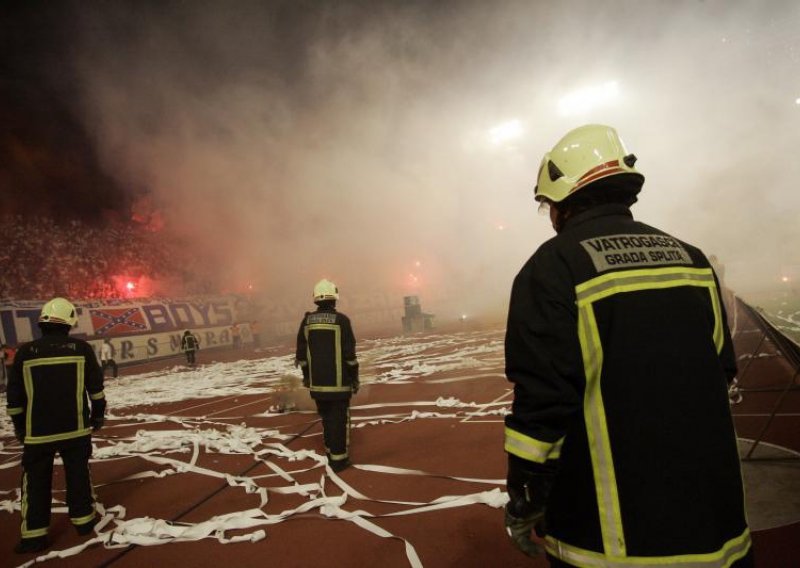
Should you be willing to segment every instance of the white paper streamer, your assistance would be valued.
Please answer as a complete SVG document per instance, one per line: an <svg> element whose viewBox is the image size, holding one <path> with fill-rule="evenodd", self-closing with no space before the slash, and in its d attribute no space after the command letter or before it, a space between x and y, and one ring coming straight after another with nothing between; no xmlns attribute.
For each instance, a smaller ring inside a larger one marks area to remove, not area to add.
<svg viewBox="0 0 800 568"><path fill-rule="evenodd" d="M201 367L188 371L178 366L170 373L159 372L127 377L107 384L106 391L110 410L106 426L94 440L93 463L135 458L151 463L155 468L135 473L112 483L190 473L221 480L230 486L259 496L259 508L225 513L198 523L183 523L145 517L126 520L124 506L107 507L97 502L100 520L95 528L97 536L67 550L52 550L26 564L73 556L98 543L107 548L124 548L132 545L150 546L212 538L223 544L254 542L267 538L266 527L295 516L315 512L331 519L348 520L377 537L402 540L410 566L417 568L423 566L412 544L375 524L376 517L401 516L463 506L483 505L498 508L505 506L504 480L456 477L382 465L359 464L354 467L365 472L395 475L427 476L494 486L489 490L461 495L444 495L429 502L373 499L347 483L328 466L326 458L309 449L290 450L283 442L298 440L297 436L277 430L227 422L286 415L269 411L270 396L251 401L252 394L271 394L281 390L286 375L298 375L291 355ZM363 368L370 368L361 381L385 386L411 383L420 378L445 371L471 371L454 374L453 380L494 378L502 353L501 335L498 331L417 338L396 338L366 342L367 349L359 350ZM476 416L496 416L508 413L507 402L463 402L454 397L439 397L432 402L427 400L351 406L353 426L359 428L419 420L453 420ZM202 454L252 455L253 463L263 463L272 473L255 476L239 475L199 465ZM141 412L141 400L156 404L202 398L211 398L167 415ZM270 513L269 493L296 495L304 499L296 508ZM11 513L19 510L19 490L1 492L0 511ZM298 483L296 476L314 469L324 472L318 483ZM400 509L377 516L368 510L369 503L393 504ZM19 453L4 445L0 449L12 457L0 469L19 466ZM187 413L227 401L226 409L190 417ZM325 493L326 479L336 485L342 495L329 496ZM227 416L232 410L252 408L253 413L242 417ZM364 412L390 408L403 411L370 416ZM259 480L284 480L285 486L262 486ZM350 510L346 507L350 499L365 503L365 508ZM310 467L286 468L285 463L311 462ZM113 433L138 428L134 435L114 437ZM66 515L66 507L58 500L53 512ZM420 406L449 411L421 411ZM138 413L125 413L126 408L136 406ZM238 397L247 395L248 399L237 405ZM230 536L232 530L247 532Z"/></svg>

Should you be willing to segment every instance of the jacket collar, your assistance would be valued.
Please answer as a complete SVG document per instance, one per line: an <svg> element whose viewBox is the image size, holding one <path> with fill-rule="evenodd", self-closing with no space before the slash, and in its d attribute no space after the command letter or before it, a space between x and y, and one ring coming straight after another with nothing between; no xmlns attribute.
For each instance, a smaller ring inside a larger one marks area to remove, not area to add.
<svg viewBox="0 0 800 568"><path fill-rule="evenodd" d="M568 219L564 225L564 230L569 230L592 219L608 216L623 216L632 219L633 217L629 207L623 204L618 204L607 204L599 205L588 210L580 213Z"/></svg>

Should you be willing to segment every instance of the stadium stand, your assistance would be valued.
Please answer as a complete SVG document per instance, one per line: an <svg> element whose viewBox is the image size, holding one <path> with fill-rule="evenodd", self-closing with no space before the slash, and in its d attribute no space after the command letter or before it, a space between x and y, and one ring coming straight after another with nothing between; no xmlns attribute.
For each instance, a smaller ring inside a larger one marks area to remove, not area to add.
<svg viewBox="0 0 800 568"><path fill-rule="evenodd" d="M0 280L0 301L41 299L61 295L75 299L109 299L158 294L181 295L202 294L216 292L212 273L204 266L201 255L183 252L191 249L159 232L153 232L138 224L114 222L102 227L92 226L79 220L58 221L50 219L31 221L20 215L6 215L0 223L0 262L3 267L3 276ZM139 282L144 280L149 283L143 295L125 288L124 281ZM43 232L40 227L49 227Z"/></svg>

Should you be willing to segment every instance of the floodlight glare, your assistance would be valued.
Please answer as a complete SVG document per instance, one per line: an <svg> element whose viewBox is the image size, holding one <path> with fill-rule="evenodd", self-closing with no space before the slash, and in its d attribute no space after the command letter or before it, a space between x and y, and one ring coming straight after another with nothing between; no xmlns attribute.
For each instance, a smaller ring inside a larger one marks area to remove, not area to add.
<svg viewBox="0 0 800 568"><path fill-rule="evenodd" d="M521 122L517 119L514 119L500 124L490 129L488 134L489 140L492 144L497 145L521 137L523 130Z"/></svg>
<svg viewBox="0 0 800 568"><path fill-rule="evenodd" d="M617 81L610 81L601 85L597 85L576 90L569 93L561 98L558 103L558 112L564 116L568 116L587 112L597 107L611 103L619 97L619 87Z"/></svg>

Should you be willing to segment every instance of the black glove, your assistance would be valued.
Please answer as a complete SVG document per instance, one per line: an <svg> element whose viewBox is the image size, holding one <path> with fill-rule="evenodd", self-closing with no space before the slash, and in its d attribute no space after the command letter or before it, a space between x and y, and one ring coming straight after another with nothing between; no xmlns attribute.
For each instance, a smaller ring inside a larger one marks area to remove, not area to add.
<svg viewBox="0 0 800 568"><path fill-rule="evenodd" d="M90 423L92 430L93 431L97 431L101 429L103 427L104 423L104 419L103 415L98 417L91 417L90 419Z"/></svg>
<svg viewBox="0 0 800 568"><path fill-rule="evenodd" d="M24 429L20 429L16 428L14 430L15 436L19 443L24 444L25 434L25 433Z"/></svg>
<svg viewBox="0 0 800 568"><path fill-rule="evenodd" d="M524 553L530 556L538 556L544 552L544 546L532 540L531 533L535 530L537 536L541 538L545 533L545 503L554 479L556 470L554 465L537 464L509 454L509 466L507 480L509 500L505 510L505 522L506 530L514 545Z"/></svg>
<svg viewBox="0 0 800 568"><path fill-rule="evenodd" d="M511 515L508 504L505 510L505 523L506 531L515 546L524 553L529 556L534 557L541 555L544 551L544 546L539 544L531 539L531 533L535 528L544 518L544 511L533 513L525 517L521 518Z"/></svg>
<svg viewBox="0 0 800 568"><path fill-rule="evenodd" d="M99 398L101 399L92 400L91 416L89 421L93 431L96 431L103 427L104 423L104 415L106 407L106 398Z"/></svg>
<svg viewBox="0 0 800 568"><path fill-rule="evenodd" d="M301 365L301 369L303 376L302 383L305 388L310 388L310 371L308 366L307 364L305 365Z"/></svg>
<svg viewBox="0 0 800 568"><path fill-rule="evenodd" d="M359 375L359 363L356 359L352 362L348 362L347 366L352 392L353 394L357 394L359 390L360 386Z"/></svg>

